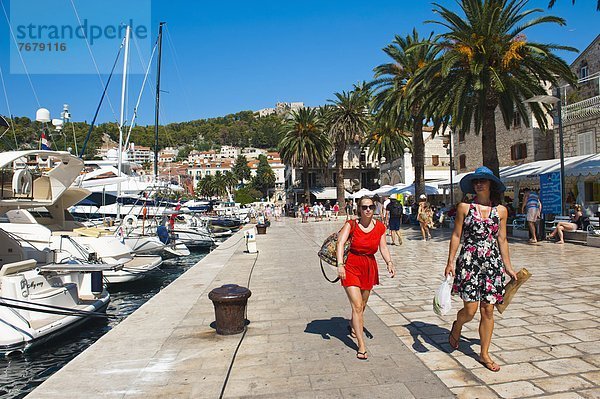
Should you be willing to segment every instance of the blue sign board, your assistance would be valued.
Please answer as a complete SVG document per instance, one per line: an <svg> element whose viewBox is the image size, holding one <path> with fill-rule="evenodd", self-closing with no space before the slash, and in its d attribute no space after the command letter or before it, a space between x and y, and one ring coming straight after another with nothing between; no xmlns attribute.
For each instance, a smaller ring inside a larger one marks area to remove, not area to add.
<svg viewBox="0 0 600 399"><path fill-rule="evenodd" d="M551 214L560 215L562 211L561 196L561 185L560 172L550 172L552 173L540 174L540 200L542 203L542 212L545 214Z"/></svg>

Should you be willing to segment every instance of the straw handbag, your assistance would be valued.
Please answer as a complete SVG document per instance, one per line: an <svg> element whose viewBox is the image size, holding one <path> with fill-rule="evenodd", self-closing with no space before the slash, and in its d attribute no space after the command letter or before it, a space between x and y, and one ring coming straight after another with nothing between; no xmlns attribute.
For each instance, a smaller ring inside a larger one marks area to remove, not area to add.
<svg viewBox="0 0 600 399"><path fill-rule="evenodd" d="M521 285L525 283L532 275L525 267L517 272L517 280L511 279L505 287L505 293L503 303L495 305L497 309L500 313L503 313L510 303L512 299Z"/></svg>

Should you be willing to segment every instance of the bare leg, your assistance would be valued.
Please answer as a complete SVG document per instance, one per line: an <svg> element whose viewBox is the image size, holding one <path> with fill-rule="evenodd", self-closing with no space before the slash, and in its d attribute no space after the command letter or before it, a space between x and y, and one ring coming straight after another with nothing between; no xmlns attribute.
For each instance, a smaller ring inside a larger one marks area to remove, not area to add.
<svg viewBox="0 0 600 399"><path fill-rule="evenodd" d="M350 287L344 287L351 304L352 310L351 324L356 336L358 348L358 352L362 353L366 352L366 347L363 330L364 324L363 316L367 301L370 291L361 291L359 287L352 286ZM366 293L366 300L365 298L365 292ZM366 359L366 354L364 356Z"/></svg>
<svg viewBox="0 0 600 399"><path fill-rule="evenodd" d="M453 324L453 328L450 332L449 342L452 347L456 349L458 346L463 325L472 320L473 319L478 307L478 302L470 302L464 301L464 307L458 311L456 320Z"/></svg>
<svg viewBox="0 0 600 399"><path fill-rule="evenodd" d="M533 242L537 242L536 234L535 229L535 222L527 222L529 227L529 229L531 236L532 237L530 241Z"/></svg>
<svg viewBox="0 0 600 399"><path fill-rule="evenodd" d="M494 362L493 362L489 354L489 350L494 326L494 305L484 302L480 302L480 312L481 318L479 327L480 341L480 359L484 366L492 371L497 371L501 368Z"/></svg>
<svg viewBox="0 0 600 399"><path fill-rule="evenodd" d="M556 230L558 233L559 239L558 243L563 244L564 244L564 237L563 233L564 227L563 225L559 224L556 229Z"/></svg>
<svg viewBox="0 0 600 399"><path fill-rule="evenodd" d="M424 240L426 240L425 223L421 222L418 223L420 223L420 227L423 239Z"/></svg>
<svg viewBox="0 0 600 399"><path fill-rule="evenodd" d="M390 235L392 240L392 244L395 245L397 245L396 240L397 232L394 230L390 230Z"/></svg>

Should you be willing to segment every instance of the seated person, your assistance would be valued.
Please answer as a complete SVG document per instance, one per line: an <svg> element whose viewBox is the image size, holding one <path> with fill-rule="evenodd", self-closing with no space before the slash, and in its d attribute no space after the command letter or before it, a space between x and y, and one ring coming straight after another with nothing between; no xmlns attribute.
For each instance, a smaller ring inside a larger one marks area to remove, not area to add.
<svg viewBox="0 0 600 399"><path fill-rule="evenodd" d="M563 232L564 230L568 231L583 230L583 214L581 210L581 206L577 204L574 206L575 214L571 218L571 222L559 222L556 227L554 231L547 238L551 239L558 235L559 239L557 242L559 244L564 244L564 237Z"/></svg>

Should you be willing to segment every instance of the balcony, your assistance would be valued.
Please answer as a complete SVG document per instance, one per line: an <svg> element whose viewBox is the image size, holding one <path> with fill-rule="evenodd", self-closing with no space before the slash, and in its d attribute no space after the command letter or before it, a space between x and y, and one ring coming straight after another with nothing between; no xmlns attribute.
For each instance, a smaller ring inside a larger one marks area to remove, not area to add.
<svg viewBox="0 0 600 399"><path fill-rule="evenodd" d="M600 96L595 96L582 101L567 105L562 108L562 118L564 122L572 121L579 119L583 119L594 116L600 116Z"/></svg>

